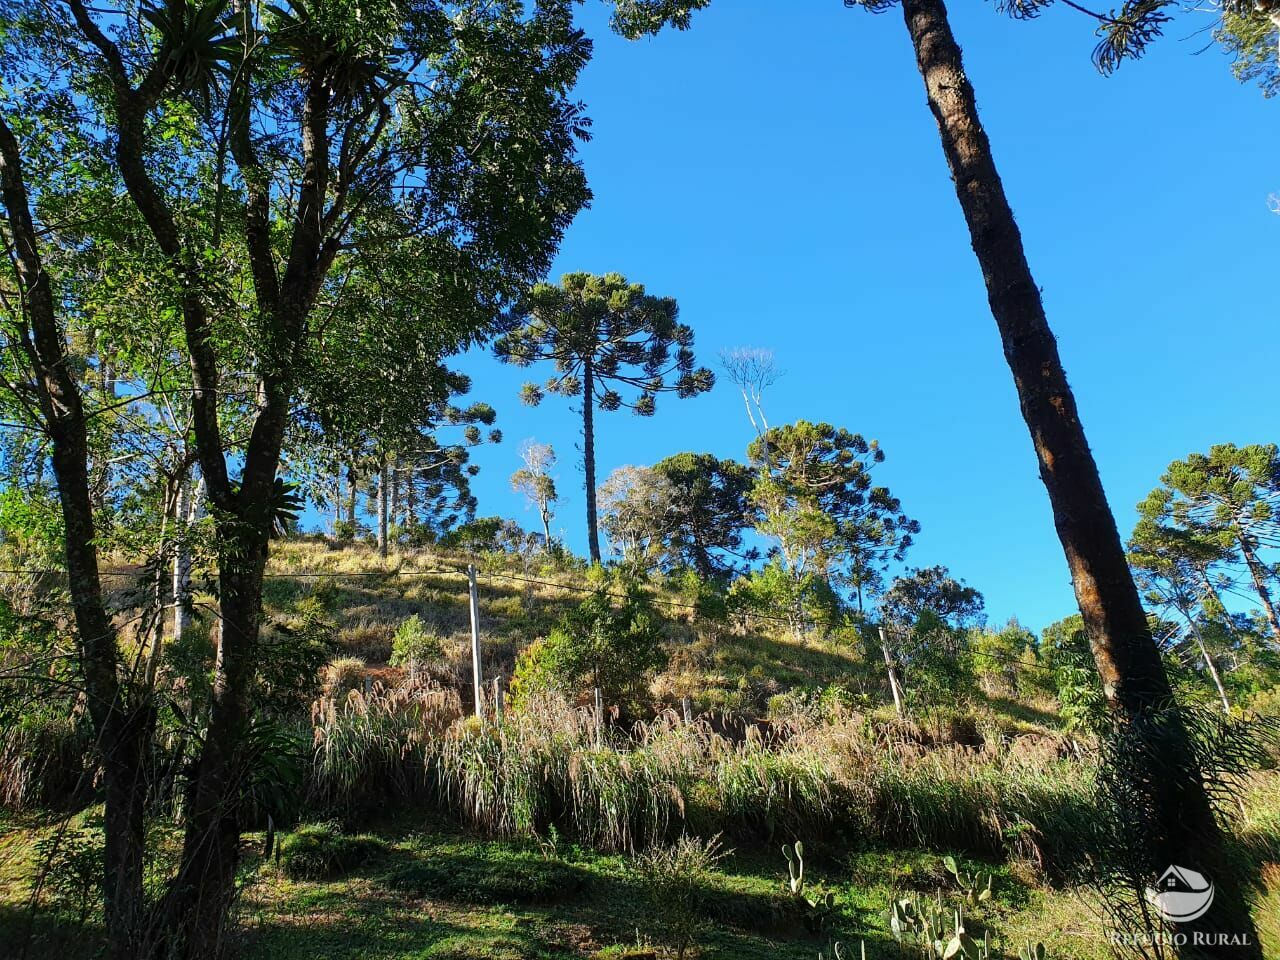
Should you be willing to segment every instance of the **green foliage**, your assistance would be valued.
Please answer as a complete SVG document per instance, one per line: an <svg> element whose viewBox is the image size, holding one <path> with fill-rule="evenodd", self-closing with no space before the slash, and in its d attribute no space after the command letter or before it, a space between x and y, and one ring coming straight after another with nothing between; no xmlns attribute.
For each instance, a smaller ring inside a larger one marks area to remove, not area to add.
<svg viewBox="0 0 1280 960"><path fill-rule="evenodd" d="M52 491L43 488L27 489L14 485L0 489L0 560L5 566L41 570L62 568L63 563L63 519L56 497Z"/></svg>
<svg viewBox="0 0 1280 960"><path fill-rule="evenodd" d="M726 856L718 836L706 840L683 834L675 843L654 847L635 860L636 873L653 906L655 916L667 942L675 949L678 960L682 959L708 924L709 907L706 888L715 865Z"/></svg>
<svg viewBox="0 0 1280 960"><path fill-rule="evenodd" d="M989 687L1000 693L1017 694L1022 690L1028 680L1043 681L1045 673L1035 661L1037 637L1012 617L1006 624L998 629L981 629L970 631L969 642L974 662L974 669Z"/></svg>
<svg viewBox="0 0 1280 960"><path fill-rule="evenodd" d="M735 580L729 591L729 608L749 617L753 613L773 619L787 617L796 632L804 632L816 626L823 629L839 622L842 609L841 601L829 581L817 573L788 571L780 557L773 557L762 566Z"/></svg>
<svg viewBox="0 0 1280 960"><path fill-rule="evenodd" d="M709 5L710 0L613 0L613 28L622 35L630 39L655 34L668 24L679 30L688 29L694 12Z"/></svg>
<svg viewBox="0 0 1280 960"><path fill-rule="evenodd" d="M704 579L718 579L734 574L743 563L756 559L757 551L743 547L743 531L755 522L755 509L749 497L755 480L749 468L732 460L718 458L709 454L681 453L658 462L652 469L671 486L675 510L666 518L661 538L663 567L670 570L686 564Z"/></svg>
<svg viewBox="0 0 1280 960"><path fill-rule="evenodd" d="M270 714L285 714L292 708L310 701L317 687L320 669L328 661L336 647L335 624L330 620L322 600L314 596L308 596L298 601L292 618L263 633L258 669L259 692L256 702L258 709Z"/></svg>
<svg viewBox="0 0 1280 960"><path fill-rule="evenodd" d="M761 512L758 530L778 543L772 554L794 580L813 575L854 591L860 610L866 593L876 590L886 563L903 558L920 526L904 514L898 501L886 487L872 485L871 469L885 458L878 444L831 424L803 421L770 430L752 442L747 453L758 475L751 499Z"/></svg>
<svg viewBox="0 0 1280 960"><path fill-rule="evenodd" d="M470 520L449 531L440 537L438 541L443 548L460 550L473 554L511 552L520 552L530 542L530 535L515 522L506 518L494 516Z"/></svg>
<svg viewBox="0 0 1280 960"><path fill-rule="evenodd" d="M960 630L985 621L983 596L979 591L952 577L945 566L913 569L895 579L879 604L886 618L892 623L914 626L926 612L932 614L941 624L954 630Z"/></svg>
<svg viewBox="0 0 1280 960"><path fill-rule="evenodd" d="M390 665L414 670L438 662L444 655L443 643L439 635L425 626L418 615L414 614L402 623L397 629L393 638Z"/></svg>
<svg viewBox="0 0 1280 960"><path fill-rule="evenodd" d="M99 910L102 879L103 839L101 829L78 828L64 825L36 843L35 852L43 871L43 889L54 909L84 924Z"/></svg>
<svg viewBox="0 0 1280 960"><path fill-rule="evenodd" d="M343 833L340 825L334 822L301 825L282 840L280 855L281 866L286 875L296 880L322 880L346 874L367 864L383 852L384 844L375 837L367 835L350 835Z"/></svg>
<svg viewBox="0 0 1280 960"><path fill-rule="evenodd" d="M598 589L562 618L560 625L546 637L521 652L511 683L514 701L527 701L543 690L554 689L575 696L599 687L607 703L631 704L643 696L653 673L666 663L661 624L650 600L636 586L628 586L621 597L611 595L606 589Z"/></svg>
<svg viewBox="0 0 1280 960"><path fill-rule="evenodd" d="M1280 62L1277 57L1277 49L1280 44L1280 26L1260 8L1244 11L1224 10L1222 22L1214 34L1215 39L1231 55L1233 72L1240 82L1256 82L1265 96L1271 97L1280 91Z"/></svg>
<svg viewBox="0 0 1280 960"><path fill-rule="evenodd" d="M1099 730L1105 723L1107 715L1106 704L1082 618L1079 614L1074 614L1049 626L1042 633L1039 650L1041 661L1047 666L1067 729L1087 732Z"/></svg>
<svg viewBox="0 0 1280 960"><path fill-rule="evenodd" d="M541 401L542 389L567 397L581 394L588 376L594 381L590 399L606 412L626 405L642 417L654 414L657 393L673 392L683 399L710 390L715 376L706 368L694 368L693 329L679 322L676 300L649 295L642 284L631 283L618 273L596 276L584 273L565 274L559 286L546 283L536 285L525 298L523 323L495 341L494 349L499 358L523 367L543 359L556 363L556 375L548 379L543 388L526 388L525 395L532 404ZM617 388L630 387L640 392L634 400L626 401Z"/></svg>

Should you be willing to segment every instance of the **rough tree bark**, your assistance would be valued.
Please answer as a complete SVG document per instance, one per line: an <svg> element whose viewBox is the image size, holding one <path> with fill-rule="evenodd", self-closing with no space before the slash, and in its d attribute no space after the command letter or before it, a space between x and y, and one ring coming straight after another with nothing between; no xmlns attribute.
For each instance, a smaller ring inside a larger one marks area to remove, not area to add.
<svg viewBox="0 0 1280 960"><path fill-rule="evenodd" d="M148 702L132 703L120 678L116 633L102 596L90 476L86 420L82 397L67 357L52 282L42 262L17 139L0 116L0 184L5 216L14 248L14 263L22 308L20 331L21 347L35 375L36 395L51 445L51 455L64 525L65 559L87 701L103 763L105 802L104 900L109 956L113 960L133 960L142 923L144 804L146 789L141 758L155 718Z"/></svg>
<svg viewBox="0 0 1280 960"><path fill-rule="evenodd" d="M584 361L582 386L583 410L585 486L589 553L592 564L598 564L601 560L598 531L598 518L596 488L596 471L594 441L594 374L592 362L589 358Z"/></svg>
<svg viewBox="0 0 1280 960"><path fill-rule="evenodd" d="M1224 857L1222 838L1183 726L1173 706L1172 692L1147 622L1057 348L991 150L942 0L903 0L904 17L957 194L968 228L1035 450L1105 693L1117 719L1137 730L1147 729L1157 717L1163 719L1162 755L1155 761L1146 797L1157 834L1148 838L1152 882L1170 863L1193 866L1215 879L1219 902L1202 920L1180 926L1183 931L1230 932L1250 936L1252 948L1203 948L1197 956L1261 957L1243 893Z"/></svg>

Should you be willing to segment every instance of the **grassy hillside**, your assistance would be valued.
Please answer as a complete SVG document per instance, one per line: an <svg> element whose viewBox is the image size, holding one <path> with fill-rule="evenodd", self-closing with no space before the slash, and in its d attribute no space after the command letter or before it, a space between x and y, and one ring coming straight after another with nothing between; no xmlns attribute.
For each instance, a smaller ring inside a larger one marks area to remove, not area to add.
<svg viewBox="0 0 1280 960"><path fill-rule="evenodd" d="M870 958L921 956L890 936L889 905L903 898L962 907L973 929L991 934L995 956L1015 958L1025 942L1044 942L1053 958L1089 960L1110 954L1084 875L1096 822L1091 740L1066 728L1045 685L994 670L962 688L912 692L908 717L894 714L879 652L849 629L800 637L773 619L699 615L706 598L679 581L650 582L669 661L648 687L647 704L598 728L592 711L558 698L536 698L494 723L470 717L470 626L465 555L425 551L382 559L369 549L300 539L279 544L267 579L265 644L279 660L320 634L330 666L309 672L288 696L265 680L261 695L279 702L275 763L298 777L253 793L233 947L246 960L678 956L673 923L683 910L694 934L688 957L812 959L838 941ZM29 804L0 821L0 943L21 943L30 960L91 958L100 945L101 919L90 896L100 808L72 803L46 788L44 806ZM484 676L508 679L519 651L546 633L593 588L615 589L574 564L487 554L478 561ZM1274 955L1280 956L1280 774L1270 769L1252 778L1236 816L1241 851L1259 878L1256 915ZM210 650L210 598L202 598L188 643L173 649L167 665L179 695L196 685ZM729 855L659 883L656 861L682 837L717 838ZM391 665L395 633L413 616L440 639L440 654L419 672ZM1 771L10 785L46 774L31 758L54 734L7 740ZM799 841L806 846L806 886L793 895L781 846ZM176 846L177 832L161 817L157 884ZM981 900L973 886L992 876L992 896ZM964 882L944 869L947 855L956 856ZM686 722L679 702L687 695L697 716Z"/></svg>

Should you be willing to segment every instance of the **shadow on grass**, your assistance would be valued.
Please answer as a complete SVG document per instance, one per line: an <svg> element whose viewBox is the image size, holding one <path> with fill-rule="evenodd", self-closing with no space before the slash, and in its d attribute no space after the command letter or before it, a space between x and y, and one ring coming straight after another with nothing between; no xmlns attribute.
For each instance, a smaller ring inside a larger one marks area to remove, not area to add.
<svg viewBox="0 0 1280 960"><path fill-rule="evenodd" d="M73 920L47 912L33 913L28 907L0 903L0 956L7 960L89 960L99 955L103 944L104 931L101 925L96 923L81 924Z"/></svg>

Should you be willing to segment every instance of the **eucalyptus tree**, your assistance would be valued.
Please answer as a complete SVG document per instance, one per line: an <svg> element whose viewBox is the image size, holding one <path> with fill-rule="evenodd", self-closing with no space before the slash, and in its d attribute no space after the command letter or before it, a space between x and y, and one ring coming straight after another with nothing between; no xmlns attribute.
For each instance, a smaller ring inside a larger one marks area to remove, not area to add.
<svg viewBox="0 0 1280 960"><path fill-rule="evenodd" d="M1280 547L1280 451L1275 444L1238 446L1229 443L1212 446L1207 453L1196 453L1170 464L1161 479L1161 484L1139 504L1139 530L1146 540L1162 539L1202 573L1200 579L1207 584L1209 564L1235 565L1245 573L1261 605L1275 642L1280 644L1280 617L1271 591L1277 580L1277 566L1266 559Z"/></svg>
<svg viewBox="0 0 1280 960"><path fill-rule="evenodd" d="M181 959L219 952L239 856L241 793L253 758L251 684L259 664L262 581L271 533L288 498L277 476L294 403L315 373L356 359L344 347L364 348L369 336L333 342L331 320L344 313L345 279L356 269L375 273L417 309L377 317L348 313L354 324L380 325L399 346L379 374L350 384L378 395L393 372L450 353L486 334L495 317L546 270L563 230L588 197L574 147L587 125L568 93L591 52L566 0L547 0L530 9L519 0L366 4L356 8L297 0L278 6L238 5L219 0L152 6L129 1L53 5L21 0L5 8L0 146L5 224L15 252L17 342L29 375L16 387L35 407L48 440L64 519L66 559L88 705L104 755L107 930L114 959L163 951ZM63 290L45 258L48 208L31 157L91 155L145 228L141 240L156 258L157 309L172 308L189 385L195 450L215 529L220 631L212 696L191 775L179 865L155 911L144 909L146 743L155 715L155 698L136 686L103 599L89 468L89 431L82 388L68 362ZM245 437L230 436L220 407L229 372L251 388Z"/></svg>
<svg viewBox="0 0 1280 960"><path fill-rule="evenodd" d="M516 492L524 495L529 504L537 509L544 533L544 548L549 551L551 546L550 522L554 515L555 506L559 499L554 478L552 474L557 459L552 445L539 443L528 439L519 450L524 466L513 473L510 479L512 488Z"/></svg>
<svg viewBox="0 0 1280 960"><path fill-rule="evenodd" d="M693 329L679 321L676 300L648 294L643 286L614 273L598 276L585 273L569 273L556 285L541 282L528 293L510 330L494 343L496 356L524 368L538 361L553 361L556 373L541 385L525 383L521 397L527 405L539 405L547 392L581 400L588 542L591 561L598 563L601 557L596 500L595 410L614 411L627 406L640 416L653 416L659 393L673 393L685 399L712 389L715 375L705 367L695 368Z"/></svg>
<svg viewBox="0 0 1280 960"><path fill-rule="evenodd" d="M1059 353L992 150L943 0L900 0L903 19L978 263L1038 463L1108 704L1125 738L1151 742L1126 748L1131 759L1145 769L1140 781L1148 835L1144 867L1155 876L1178 857L1198 860L1212 875L1233 876L1205 784L1206 772L1198 758L1154 640ZM1161 35L1178 0L1128 0L1117 13L1094 13L1078 3L1068 4L1092 18L1100 36L1093 59L1102 72L1113 72L1124 60L1136 58ZM712 0L614 0L614 28L631 38L654 33L666 25L688 29L693 12L708 6ZM1252 943L1244 955L1259 956L1242 892L1228 888L1233 906L1190 925L1216 935L1224 929L1241 929ZM1039 15L1053 0L1014 0L1001 6L1008 14L1025 20ZM880 12L893 8L894 0L843 0L845 6ZM1253 9L1253 0L1227 0L1228 12ZM1256 6L1271 12L1280 4L1277 0L1264 0Z"/></svg>

